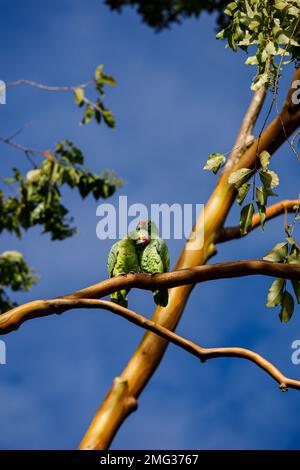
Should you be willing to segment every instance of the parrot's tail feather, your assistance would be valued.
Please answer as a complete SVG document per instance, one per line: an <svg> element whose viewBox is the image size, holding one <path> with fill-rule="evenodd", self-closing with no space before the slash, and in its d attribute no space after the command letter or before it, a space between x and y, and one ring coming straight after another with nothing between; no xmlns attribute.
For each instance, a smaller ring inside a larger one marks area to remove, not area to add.
<svg viewBox="0 0 300 470"><path fill-rule="evenodd" d="M110 297L111 301L117 304L126 308L128 307L128 305L127 290L122 290L111 294Z"/></svg>
<svg viewBox="0 0 300 470"><path fill-rule="evenodd" d="M162 290L157 290L153 291L153 297L156 305L160 306L165 307L168 305L169 296L168 295L168 290L166 289Z"/></svg>

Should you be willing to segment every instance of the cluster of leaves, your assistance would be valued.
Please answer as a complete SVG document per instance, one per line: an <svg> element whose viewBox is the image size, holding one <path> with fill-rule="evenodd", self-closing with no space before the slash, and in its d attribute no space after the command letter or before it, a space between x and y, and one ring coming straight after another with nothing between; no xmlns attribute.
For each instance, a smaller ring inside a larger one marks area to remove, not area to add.
<svg viewBox="0 0 300 470"><path fill-rule="evenodd" d="M110 6L112 10L116 10L120 11L124 6L136 6L138 14L140 14L144 22L158 31L168 27L173 23L180 23L185 19L191 17L197 17L204 11L211 13L215 11L219 13L217 19L218 24L223 27L225 26L227 22L223 11L227 3L227 0L151 0L105 0L105 3Z"/></svg>
<svg viewBox="0 0 300 470"><path fill-rule="evenodd" d="M4 180L15 191L17 195L6 197L0 190L0 232L7 231L14 234L20 238L23 231L35 226L41 226L43 234L49 232L52 240L63 240L73 235L76 231L72 218L68 216L68 210L62 203L61 187L67 186L78 190L83 199L91 193L97 201L100 198L109 198L122 183L109 170L97 175L84 167L84 157L81 151L71 142L66 140L59 143L56 148L53 155L49 152L44 153L45 157L40 166L32 169L24 177L17 168L13 168L13 177ZM14 252L5 252L0 259L0 308L4 311L13 305L3 288L10 286L12 290L28 290L36 280L20 253Z"/></svg>
<svg viewBox="0 0 300 470"><path fill-rule="evenodd" d="M80 107L84 107L84 112L81 124L88 124L93 118L99 125L103 119L108 127L115 128L115 121L113 113L108 109L104 105L103 101L104 95L104 85L116 86L116 82L112 77L103 73L103 65L99 65L96 69L93 79L96 89L97 94L97 98L94 102L85 97L85 91L83 87L77 87L73 89L75 99L75 103Z"/></svg>
<svg viewBox="0 0 300 470"><path fill-rule="evenodd" d="M252 226L252 219L255 209L255 204L256 204L260 218L262 230L264 228L264 224L266 217L266 209L269 196L278 196L272 191L279 183L279 177L275 172L269 169L270 159L270 155L267 151L263 151L259 156L261 166L261 170L258 171L262 185L256 187L255 180L251 183L248 182L249 178L256 173L256 169L242 168L230 174L228 179L228 183L233 185L238 192L237 201L238 205L242 205L246 198L252 186L252 201L243 207L241 211L240 223L241 235L246 235ZM226 161L225 155L218 153L212 153L209 157L203 169L211 171L215 174L223 167Z"/></svg>
<svg viewBox="0 0 300 470"><path fill-rule="evenodd" d="M256 173L256 169L243 168L231 173L228 179L228 183L234 185L238 193L237 200L238 204L242 205L245 200L252 186L252 201L241 209L240 223L241 236L247 235L252 226L252 221L256 203L260 219L262 229L264 229L264 224L266 217L266 209L269 196L278 196L272 191L279 183L279 177L275 172L269 169L270 159L270 155L267 151L263 151L259 156L261 167L258 171L261 183L261 186L256 186L255 180L251 183L247 182L252 175ZM274 247L263 259L267 261L295 264L300 264L300 247L293 237L293 232L296 221L300 219L300 201L295 208L296 213L293 225L286 225L285 229L287 234L286 241L275 245ZM287 281L278 277L272 284L269 290L267 300L267 306L272 307L281 306L279 317L282 322L288 322L293 314L295 303L293 297L287 289ZM209 156L204 168L206 170L212 171L216 174L226 161L225 155L218 153L214 153ZM300 304L300 281L291 281L297 302Z"/></svg>
<svg viewBox="0 0 300 470"><path fill-rule="evenodd" d="M252 83L252 89L257 90L263 85L273 83L279 72L276 57L289 56L289 62L297 60L300 55L300 30L299 26L300 4L299 0L235 0L227 5L225 12L230 18L230 24L217 35L218 39L226 39L229 47L236 52L238 48L248 52L249 46L256 46L256 54L251 56L246 60L246 64L251 65L257 65L258 71Z"/></svg>
<svg viewBox="0 0 300 470"><path fill-rule="evenodd" d="M33 273L26 263L21 253L17 251L6 251L0 254L0 312L4 312L16 305L10 299L4 289L8 287L14 291L25 291L30 289L32 285L39 279Z"/></svg>
<svg viewBox="0 0 300 470"><path fill-rule="evenodd" d="M261 165L261 169L258 171L261 183L261 186L256 186L255 180L251 183L246 182L256 171L256 169L241 168L229 176L228 183L234 185L234 186L238 192L237 201L239 205L242 205L251 187L252 187L252 198L251 202L243 207L241 211L240 222L240 228L242 236L246 235L252 226L252 219L255 209L255 202L257 207L260 219L262 229L264 229L264 224L266 217L266 209L269 197L278 195L272 190L279 185L279 177L275 172L269 169L270 155L267 151L263 151L259 156Z"/></svg>
<svg viewBox="0 0 300 470"><path fill-rule="evenodd" d="M272 307L281 306L279 317L282 322L288 322L293 315L295 303L293 297L287 289L287 280L279 278L274 280L268 292L267 303L267 307ZM291 226L287 225L285 230L287 235L286 241L276 244L273 248L263 259L267 261L274 262L294 264L300 264L300 248L297 242L293 239ZM297 303L300 304L300 281L292 280L291 282Z"/></svg>
<svg viewBox="0 0 300 470"><path fill-rule="evenodd" d="M7 184L12 185L16 190L16 196L10 196L5 200L3 192L0 192L0 232L7 229L10 233L14 233L20 238L22 229L26 229L38 225L43 226L43 233L50 232L52 240L62 240L73 235L76 230L71 224L73 219L68 217L68 211L61 201L62 198L60 188L65 185L77 189L83 198L92 193L96 201L100 198L108 198L122 182L109 173L95 174L83 167L84 157L80 150L69 141L64 141L58 144L53 155L48 152L44 152L46 157L39 167L28 172L24 177L17 168L13 168L14 176L5 180Z"/></svg>

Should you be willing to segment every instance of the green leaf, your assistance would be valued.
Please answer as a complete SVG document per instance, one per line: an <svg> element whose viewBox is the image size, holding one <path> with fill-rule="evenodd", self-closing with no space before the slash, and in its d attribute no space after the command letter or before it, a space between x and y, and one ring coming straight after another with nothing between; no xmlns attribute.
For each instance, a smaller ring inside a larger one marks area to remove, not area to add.
<svg viewBox="0 0 300 470"><path fill-rule="evenodd" d="M41 176L41 170L39 169L33 169L35 170L30 170L26 175L26 180L30 182L38 182L38 181Z"/></svg>
<svg viewBox="0 0 300 470"><path fill-rule="evenodd" d="M84 90L82 88L78 87L73 90L74 92L75 99L75 103L80 106L82 106L84 103Z"/></svg>
<svg viewBox="0 0 300 470"><path fill-rule="evenodd" d="M282 294L283 288L285 284L285 280L283 279L277 278L279 279L274 280L270 288L269 289L268 293L266 306L269 307L275 307L281 304L282 300Z"/></svg>
<svg viewBox="0 0 300 470"><path fill-rule="evenodd" d="M116 84L116 82L112 76L104 74L103 71L104 66L103 65L99 65L96 69L94 76L94 80L97 84L97 88L100 94L103 95L103 84L113 86L117 85Z"/></svg>
<svg viewBox="0 0 300 470"><path fill-rule="evenodd" d="M288 6L288 3L285 1L278 0L280 1L275 1L275 8L281 10L282 10Z"/></svg>
<svg viewBox="0 0 300 470"><path fill-rule="evenodd" d="M273 262L280 262L284 261L287 255L288 251L288 243L284 242L283 243L279 243L275 245L272 249L267 255L263 257L263 260Z"/></svg>
<svg viewBox="0 0 300 470"><path fill-rule="evenodd" d="M11 263L18 263L24 260L23 254L18 251L14 250L7 250L9 251L2 252L0 256L0 261L2 260L6 260L10 262Z"/></svg>
<svg viewBox="0 0 300 470"><path fill-rule="evenodd" d="M264 225L266 218L266 206L258 204L257 203L258 209L258 211L260 219L261 227L263 231L264 229Z"/></svg>
<svg viewBox="0 0 300 470"><path fill-rule="evenodd" d="M113 128L115 127L115 122L113 114L110 110L106 109L102 109L102 115L106 124L110 127Z"/></svg>
<svg viewBox="0 0 300 470"><path fill-rule="evenodd" d="M290 264L300 264L300 249L295 245L293 245L290 253L288 257L287 262Z"/></svg>
<svg viewBox="0 0 300 470"><path fill-rule="evenodd" d="M272 178L268 171L260 171L259 173L260 179L263 185L266 189L269 189L271 186Z"/></svg>
<svg viewBox="0 0 300 470"><path fill-rule="evenodd" d="M94 78L95 82L97 82L101 80L102 78L102 76L104 65L102 64L98 66L97 67L94 74Z"/></svg>
<svg viewBox="0 0 300 470"><path fill-rule="evenodd" d="M272 190L273 189L279 185L279 178L278 176L274 171L268 170L269 175L271 175L271 182L270 186Z"/></svg>
<svg viewBox="0 0 300 470"><path fill-rule="evenodd" d="M237 9L237 4L236 2L232 2L227 5L225 11L224 9L224 13L228 15L228 16L232 16L233 12Z"/></svg>
<svg viewBox="0 0 300 470"><path fill-rule="evenodd" d="M83 118L81 124L84 125L88 123L93 119L94 115L94 110L92 106L91 105L87 105L85 110Z"/></svg>
<svg viewBox="0 0 300 470"><path fill-rule="evenodd" d="M296 7L295 6L291 6L288 10L288 12L289 14L297 17L298 15L299 17L299 14L300 10Z"/></svg>
<svg viewBox="0 0 300 470"><path fill-rule="evenodd" d="M267 203L267 192L265 188L260 186L258 187L256 187L256 200L259 205L265 206Z"/></svg>
<svg viewBox="0 0 300 470"><path fill-rule="evenodd" d="M217 32L216 39L222 39L224 38L225 30L224 28L223 30L221 30L218 34Z"/></svg>
<svg viewBox="0 0 300 470"><path fill-rule="evenodd" d="M269 41L266 46L265 49L266 53L269 55L276 55L276 53L277 51L275 46L273 42L271 41Z"/></svg>
<svg viewBox="0 0 300 470"><path fill-rule="evenodd" d="M254 13L251 8L247 0L245 0L245 4L246 8L247 16L252 19L254 17Z"/></svg>
<svg viewBox="0 0 300 470"><path fill-rule="evenodd" d="M265 151L262 151L259 156L259 157L263 170L267 170L268 168L271 156L269 152Z"/></svg>
<svg viewBox="0 0 300 470"><path fill-rule="evenodd" d="M260 171L259 174L261 181L263 185L266 189L274 189L279 183L279 178L277 174L274 171L268 170L264 171Z"/></svg>
<svg viewBox="0 0 300 470"><path fill-rule="evenodd" d="M287 239L288 243L294 247L294 246L299 250L300 250L300 246L299 245L294 239L291 234L291 229L292 229L291 225L286 225L285 230L288 236Z"/></svg>
<svg viewBox="0 0 300 470"><path fill-rule="evenodd" d="M245 64L248 65L258 65L258 60L256 56L256 55L252 56L251 56L246 59Z"/></svg>
<svg viewBox="0 0 300 470"><path fill-rule="evenodd" d="M291 280L294 291L298 304L300 304L300 281L295 280Z"/></svg>
<svg viewBox="0 0 300 470"><path fill-rule="evenodd" d="M114 78L108 75L102 74L102 83L107 84L105 85L115 86L117 84Z"/></svg>
<svg viewBox="0 0 300 470"><path fill-rule="evenodd" d="M276 197L279 195L277 194L269 188L266 188L266 193L268 197Z"/></svg>
<svg viewBox="0 0 300 470"><path fill-rule="evenodd" d="M206 163L203 168L205 170L213 171L214 174L216 174L220 168L225 162L226 161L226 157L222 154L220 153L212 153L214 154L210 154L208 158Z"/></svg>
<svg viewBox="0 0 300 470"><path fill-rule="evenodd" d="M291 318L294 311L294 300L290 293L286 291L285 291L282 296L281 309L279 316L281 322L287 323Z"/></svg>
<svg viewBox="0 0 300 470"><path fill-rule="evenodd" d="M247 183L243 183L238 189L238 193L237 202L240 206L242 204L246 197L251 186L251 184Z"/></svg>
<svg viewBox="0 0 300 470"><path fill-rule="evenodd" d="M264 223L266 219L266 207L268 196L266 188L262 186L260 187L256 187L256 199L258 210L258 214L259 212L261 227L263 231L264 229Z"/></svg>
<svg viewBox="0 0 300 470"><path fill-rule="evenodd" d="M269 79L269 74L265 73L261 75L260 75L258 79L251 85L251 89L252 91L256 91L260 89L260 88L268 83Z"/></svg>
<svg viewBox="0 0 300 470"><path fill-rule="evenodd" d="M251 203L244 207L241 212L240 221L240 227L241 235L243 236L247 234L249 230L252 226L252 219L254 212L254 206L252 202Z"/></svg>
<svg viewBox="0 0 300 470"><path fill-rule="evenodd" d="M253 170L245 168L242 168L230 174L229 178L228 179L228 183L234 185L236 188L237 189L247 180L253 171Z"/></svg>

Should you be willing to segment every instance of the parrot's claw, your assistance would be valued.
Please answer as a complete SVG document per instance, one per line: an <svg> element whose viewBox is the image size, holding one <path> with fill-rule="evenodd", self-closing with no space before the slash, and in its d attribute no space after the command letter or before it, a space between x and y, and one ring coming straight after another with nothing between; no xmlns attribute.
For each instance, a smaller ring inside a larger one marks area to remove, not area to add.
<svg viewBox="0 0 300 470"><path fill-rule="evenodd" d="M129 274L136 274L136 272L134 271L129 271Z"/></svg>
<svg viewBox="0 0 300 470"><path fill-rule="evenodd" d="M123 272L121 273L119 273L117 277L123 276L127 276L127 273Z"/></svg>

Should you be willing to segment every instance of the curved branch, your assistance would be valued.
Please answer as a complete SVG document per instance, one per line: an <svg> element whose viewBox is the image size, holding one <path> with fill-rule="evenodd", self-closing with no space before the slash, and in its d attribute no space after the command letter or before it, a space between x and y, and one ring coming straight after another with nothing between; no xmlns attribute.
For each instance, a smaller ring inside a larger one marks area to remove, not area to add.
<svg viewBox="0 0 300 470"><path fill-rule="evenodd" d="M77 308L92 309L100 309L107 310L123 318L140 327L153 333L183 349L198 358L203 362L209 359L224 357L234 357L248 360L252 362L262 369L276 381L282 391L286 391L290 388L300 390L300 381L286 377L277 367L256 352L248 349L236 347L204 348L184 338L162 326L131 310L107 301L92 299L55 299L50 301L46 301L47 307L53 310L57 313ZM105 444L105 436L102 436L98 421L98 413L100 413L101 407L91 424L87 434L82 441L79 448L82 450L93 450L102 449ZM127 381L117 377L114 383L113 390L118 396L123 395L123 406L120 410L120 414L123 418L136 409L137 405L136 399L129 393ZM114 422L107 420L107 414L102 420L102 425L105 424L105 428L113 428ZM107 406L106 400L102 406ZM110 396L105 399L110 401Z"/></svg>
<svg viewBox="0 0 300 470"><path fill-rule="evenodd" d="M107 310L115 314L124 318L138 326L150 331L167 340L197 357L203 362L209 359L221 357L234 357L246 359L254 363L264 370L279 383L281 389L293 388L300 390L300 381L294 379L290 379L285 376L272 364L257 353L248 349L237 347L204 348L186 339L162 326L131 310L118 305L109 301L90 299L61 299L52 301L57 309L60 307L66 310L77 308L97 308Z"/></svg>
<svg viewBox="0 0 300 470"><path fill-rule="evenodd" d="M171 288L181 286L191 285L210 280L240 277L251 275L261 275L277 277L293 280L300 280L300 266L291 264L275 263L258 260L247 260L242 261L222 263L211 265L205 265L187 269L180 270L168 273L151 275L143 273L135 273L108 279L86 288L56 299L32 301L12 309L0 315L0 334L6 334L18 328L21 324L30 319L63 313L64 309L60 306L66 305L61 300L66 300L68 306L68 300L73 300L85 298L89 299L93 299L105 296L121 289L136 288L147 290L153 290L159 288Z"/></svg>
<svg viewBox="0 0 300 470"><path fill-rule="evenodd" d="M266 221L274 218L282 214L295 212L296 210L295 208L299 202L298 200L284 200L270 206L266 208ZM216 243L220 243L234 239L242 238L239 225L232 227L225 227L221 229L219 234L216 239ZM260 217L258 213L254 213L252 220L252 226L248 233L254 229L260 226Z"/></svg>

